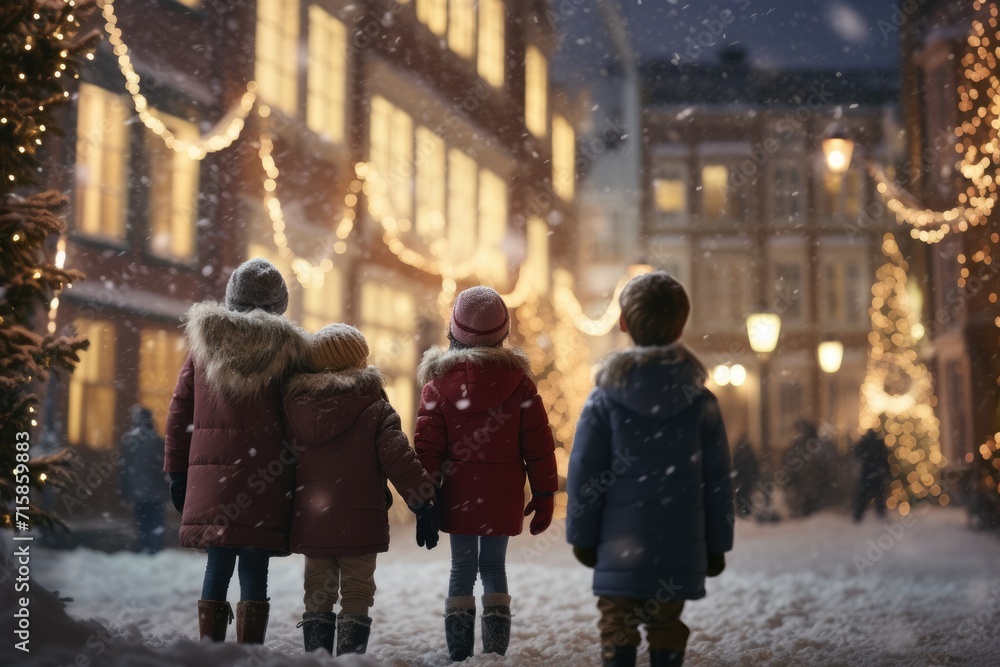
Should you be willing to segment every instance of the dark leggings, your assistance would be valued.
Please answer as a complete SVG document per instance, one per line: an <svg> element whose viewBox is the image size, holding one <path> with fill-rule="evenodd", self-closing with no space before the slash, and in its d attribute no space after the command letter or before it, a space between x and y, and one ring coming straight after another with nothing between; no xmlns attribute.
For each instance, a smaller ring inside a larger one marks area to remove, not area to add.
<svg viewBox="0 0 1000 667"><path fill-rule="evenodd" d="M238 570L241 592L241 600L263 601L267 599L267 583L269 559L268 552L255 549L218 547L207 547L208 559L206 567L201 599L205 600L226 601L229 586L238 558L239 563Z"/></svg>

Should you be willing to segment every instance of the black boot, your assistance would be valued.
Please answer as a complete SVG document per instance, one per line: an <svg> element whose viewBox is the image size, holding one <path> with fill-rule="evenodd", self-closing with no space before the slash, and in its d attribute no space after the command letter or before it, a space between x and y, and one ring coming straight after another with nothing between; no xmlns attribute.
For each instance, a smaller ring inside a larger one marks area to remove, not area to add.
<svg viewBox="0 0 1000 667"><path fill-rule="evenodd" d="M511 623L510 603L511 599L510 595L499 593L488 593L483 595L482 600L483 610L481 622L481 639L484 653L491 653L504 656L509 646Z"/></svg>
<svg viewBox="0 0 1000 667"><path fill-rule="evenodd" d="M454 662L461 662L472 656L474 652L475 610L475 596L446 597L445 623L446 640L450 659Z"/></svg>
<svg viewBox="0 0 1000 667"><path fill-rule="evenodd" d="M296 625L303 628L304 651L310 653L322 647L329 653L333 654L333 647L336 630L336 614L332 612L304 612L301 622Z"/></svg>
<svg viewBox="0 0 1000 667"><path fill-rule="evenodd" d="M650 649L650 661L651 667L681 667L683 663L684 651L675 651L667 649Z"/></svg>
<svg viewBox="0 0 1000 667"><path fill-rule="evenodd" d="M602 648L602 655L603 667L635 667L636 661L636 647L628 646L603 645Z"/></svg>
<svg viewBox="0 0 1000 667"><path fill-rule="evenodd" d="M372 620L370 617L342 612L339 616L337 630L337 645L336 652L338 656L349 653L366 654L370 633Z"/></svg>

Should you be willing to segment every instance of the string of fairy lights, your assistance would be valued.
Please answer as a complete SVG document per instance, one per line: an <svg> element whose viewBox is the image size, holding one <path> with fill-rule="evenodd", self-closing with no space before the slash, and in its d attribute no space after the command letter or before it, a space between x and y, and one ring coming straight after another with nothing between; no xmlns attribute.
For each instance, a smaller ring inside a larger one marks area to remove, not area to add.
<svg viewBox="0 0 1000 667"><path fill-rule="evenodd" d="M999 195L997 167L1000 162L1000 78L997 73L1000 61L1000 7L994 1L974 0L972 9L976 14L966 41L968 48L961 60L961 78L957 87L961 124L954 129L958 171L967 183L965 190L958 194L956 204L949 209L938 211L923 207L887 177L884 170L875 165L870 166L877 190L899 223L910 225L910 237L928 244L938 243L950 233L961 233L986 222L995 209ZM988 268L994 261L995 248L1000 242L1000 234L992 231L980 248L968 254L962 252L957 258L960 268L956 286L963 290L969 285L974 263ZM983 483L1000 494L1000 430L981 443L978 452L984 461L998 472L985 475ZM990 303L997 303L998 296L994 280L987 295ZM897 274L902 270L905 281L905 264L894 268L882 267ZM878 315L873 302L873 328L879 328ZM893 488L893 502L904 502L896 495L904 489ZM966 454L966 463L974 463L975 453ZM898 283L900 275L888 277ZM1000 316L993 323L1000 329ZM942 494L941 501L945 503L947 496Z"/></svg>

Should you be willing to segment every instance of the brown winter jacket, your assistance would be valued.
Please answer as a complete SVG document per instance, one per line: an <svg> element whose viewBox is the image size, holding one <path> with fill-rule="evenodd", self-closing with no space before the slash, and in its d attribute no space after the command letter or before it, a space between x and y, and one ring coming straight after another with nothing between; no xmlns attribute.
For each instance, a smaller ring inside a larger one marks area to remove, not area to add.
<svg viewBox="0 0 1000 667"><path fill-rule="evenodd" d="M423 385L415 437L415 447L421 462L433 480L440 483L441 530L454 534L506 536L518 535L522 531L525 503L524 490L526 478L533 493L553 493L559 488L553 438L544 406L530 377L528 360L521 350L498 347L475 347L450 350L432 348L425 353L418 371L419 380Z"/></svg>
<svg viewBox="0 0 1000 667"><path fill-rule="evenodd" d="M291 525L290 551L313 557L364 555L388 551L389 527L385 489L387 477L413 510L434 495L434 489L401 428L400 418L384 396L382 375L376 366L338 372L300 373L290 378L286 386L284 408L288 437L299 458L295 478L294 511Z"/></svg>
<svg viewBox="0 0 1000 667"><path fill-rule="evenodd" d="M191 352L180 373L167 416L164 471L187 474L186 495L179 541L185 547L252 547L280 552L287 551L294 473L294 454L286 444L281 408L281 382L287 371L301 360L305 344L304 332L285 318L259 310L232 312L219 303L207 302L194 305L188 313L187 334Z"/></svg>

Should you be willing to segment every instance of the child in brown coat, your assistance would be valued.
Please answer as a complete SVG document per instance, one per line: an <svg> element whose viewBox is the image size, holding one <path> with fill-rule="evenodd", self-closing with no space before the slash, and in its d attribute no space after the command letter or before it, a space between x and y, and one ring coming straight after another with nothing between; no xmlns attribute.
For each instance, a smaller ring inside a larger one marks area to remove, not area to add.
<svg viewBox="0 0 1000 667"><path fill-rule="evenodd" d="M384 381L378 367L366 365L369 349L362 333L350 325L331 324L312 336L303 361L308 371L291 376L286 386L284 404L286 428L290 442L298 457L289 544L290 552L305 554L303 634L307 653L321 647L332 653L336 630L336 654L366 652L371 623L368 610L374 604L376 555L389 549L388 508L392 501L386 486L386 478L413 505L409 508L417 514L418 544L433 548L437 542L437 510L434 500L420 495L432 486L401 428L400 418L383 393ZM332 610L339 597L342 609L338 617Z"/></svg>

